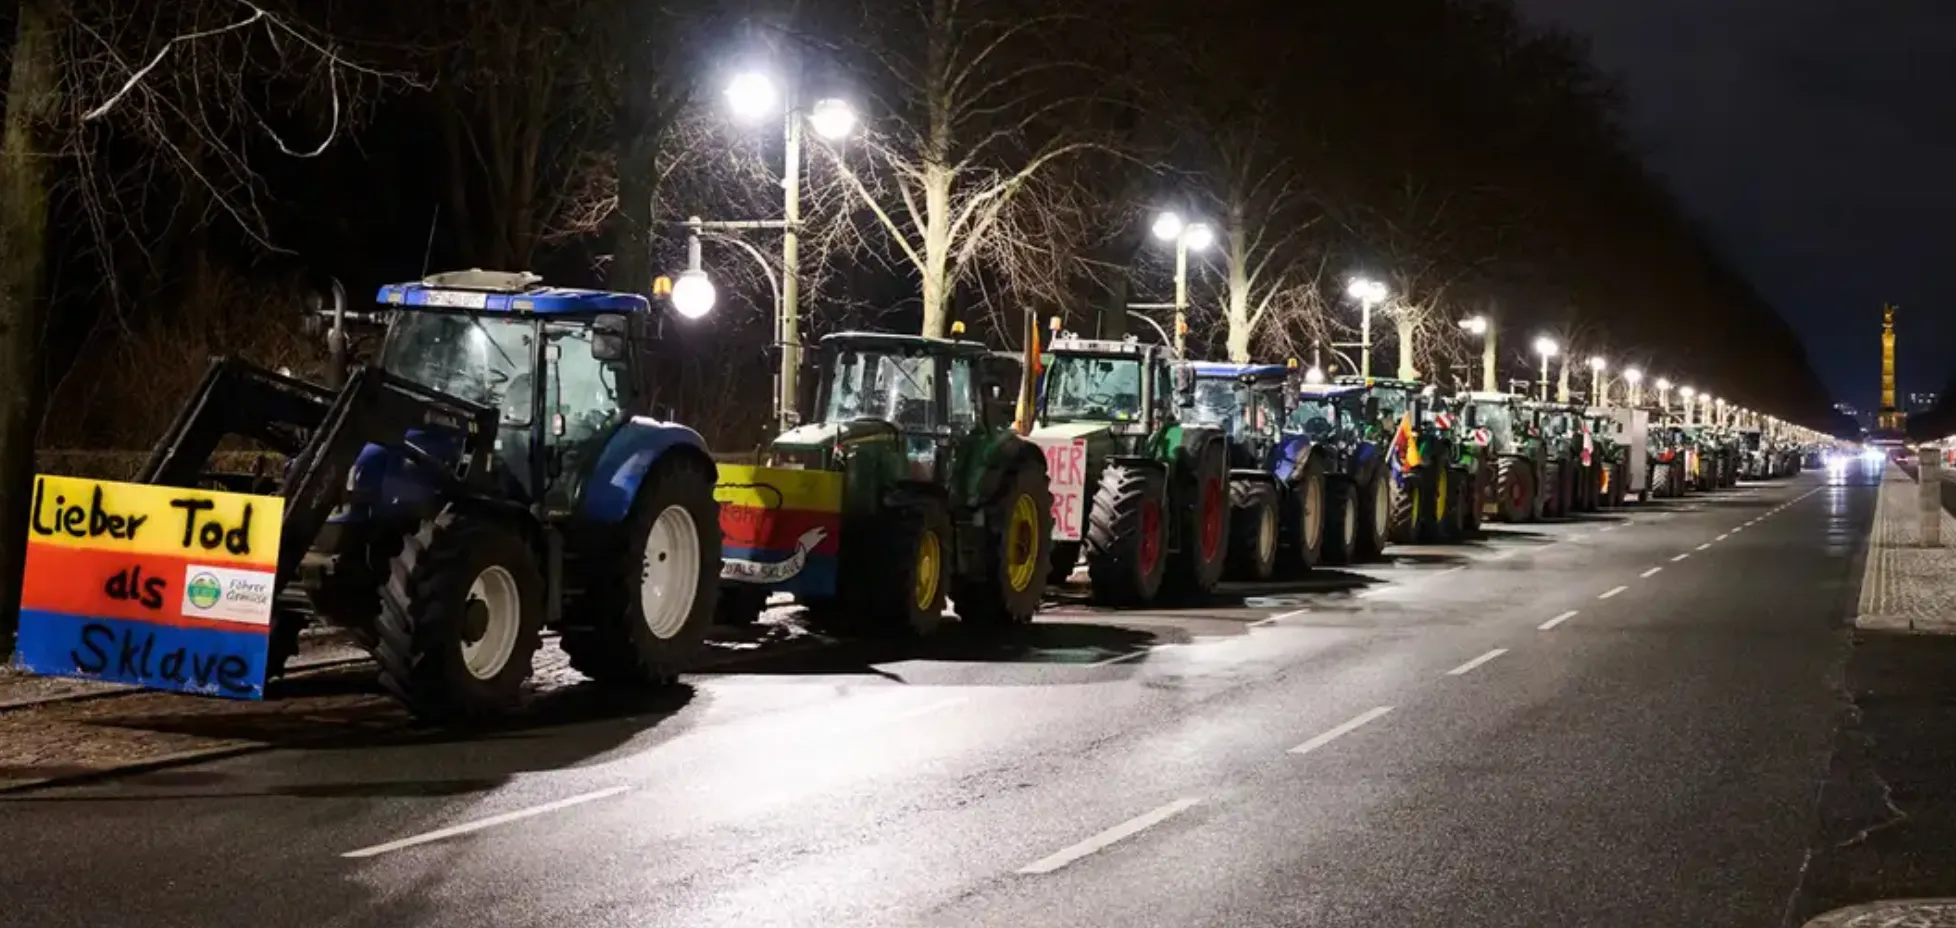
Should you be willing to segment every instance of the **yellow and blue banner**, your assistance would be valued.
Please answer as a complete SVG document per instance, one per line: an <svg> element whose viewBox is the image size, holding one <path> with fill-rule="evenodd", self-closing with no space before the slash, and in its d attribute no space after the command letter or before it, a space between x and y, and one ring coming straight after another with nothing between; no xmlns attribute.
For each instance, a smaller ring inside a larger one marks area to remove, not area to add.
<svg viewBox="0 0 1956 928"><path fill-rule="evenodd" d="M749 466L721 463L715 497L719 502L723 543L722 580L762 586L801 597L826 597L836 593L844 475L831 471Z"/></svg>
<svg viewBox="0 0 1956 928"><path fill-rule="evenodd" d="M263 698L282 516L282 498L51 476L36 476L32 498L15 667L37 674L75 677L236 699Z"/></svg>

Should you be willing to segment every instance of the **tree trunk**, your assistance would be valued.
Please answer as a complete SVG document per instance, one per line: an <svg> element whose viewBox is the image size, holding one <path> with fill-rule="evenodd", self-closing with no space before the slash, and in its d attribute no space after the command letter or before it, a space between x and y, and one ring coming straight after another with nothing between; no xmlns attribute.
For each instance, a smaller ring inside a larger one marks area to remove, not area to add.
<svg viewBox="0 0 1956 928"><path fill-rule="evenodd" d="M624 104L619 138L616 151L618 204L612 217L611 258L607 273L608 288L617 291L650 295L655 274L653 266L653 206L656 193L659 145L664 128L652 114L652 103L632 101Z"/></svg>
<svg viewBox="0 0 1956 928"><path fill-rule="evenodd" d="M926 224L924 238L924 261L922 288L923 311L921 334L926 337L941 338L947 335L950 322L950 292L949 255L952 244L950 240L950 190L953 176L949 166L927 162L924 170Z"/></svg>
<svg viewBox="0 0 1956 928"><path fill-rule="evenodd" d="M1228 267L1226 321L1226 342L1228 357L1231 363L1243 364L1250 362L1250 349L1253 335L1250 314L1250 284L1248 266L1248 232L1246 226L1245 211L1240 200L1235 200L1228 209L1226 234L1228 251Z"/></svg>
<svg viewBox="0 0 1956 928"><path fill-rule="evenodd" d="M58 104L57 25L65 16L65 0L21 0L0 150L0 527L0 652L11 652L18 620L26 531L34 470L34 428L40 397L40 380L35 347L45 318L44 277L48 203L49 125Z"/></svg>
<svg viewBox="0 0 1956 928"><path fill-rule="evenodd" d="M1569 357L1566 349L1560 360L1557 387L1557 402L1565 403L1569 402Z"/></svg>
<svg viewBox="0 0 1956 928"><path fill-rule="evenodd" d="M1416 321L1408 310L1392 314L1398 336L1398 365L1397 378L1404 380L1416 380L1418 376L1414 360Z"/></svg>

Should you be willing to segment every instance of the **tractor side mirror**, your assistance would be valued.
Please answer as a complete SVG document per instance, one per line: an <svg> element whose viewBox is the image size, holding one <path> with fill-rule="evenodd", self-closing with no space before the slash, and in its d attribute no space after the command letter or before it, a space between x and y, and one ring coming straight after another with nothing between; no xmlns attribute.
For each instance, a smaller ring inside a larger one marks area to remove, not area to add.
<svg viewBox="0 0 1956 928"><path fill-rule="evenodd" d="M601 315L594 318L591 341L591 353L594 360L605 363L623 362L627 357L629 324L627 318L621 315Z"/></svg>

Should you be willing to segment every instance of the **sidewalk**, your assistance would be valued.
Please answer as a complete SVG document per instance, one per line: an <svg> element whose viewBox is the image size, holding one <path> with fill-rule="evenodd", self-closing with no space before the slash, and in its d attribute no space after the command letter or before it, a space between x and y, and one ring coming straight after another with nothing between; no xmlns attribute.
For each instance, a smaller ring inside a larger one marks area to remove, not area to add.
<svg viewBox="0 0 1956 928"><path fill-rule="evenodd" d="M1884 467L1855 626L1862 629L1956 633L1956 520L1946 506L1941 514L1941 548L1920 548L1916 481L1891 461Z"/></svg>
<svg viewBox="0 0 1956 928"><path fill-rule="evenodd" d="M1885 469L1869 543L1852 644L1841 678L1842 718L1818 806L1820 824L1788 923L1813 928L1860 926L1956 926L1956 633L1956 525L1946 508L1942 515L1943 548L1917 548L1916 481L1891 462Z"/></svg>

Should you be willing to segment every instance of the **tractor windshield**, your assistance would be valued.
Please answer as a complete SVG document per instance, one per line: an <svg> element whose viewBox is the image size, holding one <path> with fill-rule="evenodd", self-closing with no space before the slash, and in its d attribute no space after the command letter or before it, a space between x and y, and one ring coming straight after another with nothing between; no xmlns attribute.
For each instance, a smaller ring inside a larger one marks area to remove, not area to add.
<svg viewBox="0 0 1956 928"><path fill-rule="evenodd" d="M1475 407L1475 416L1478 426L1486 429L1494 436L1497 443L1503 443L1514 432L1514 418L1512 408L1505 402L1476 402Z"/></svg>
<svg viewBox="0 0 1956 928"><path fill-rule="evenodd" d="M844 350L837 355L826 396L823 421L836 422L870 419L890 422L905 430L924 431L936 427L936 394L933 386L937 376L938 358L923 355L913 356Z"/></svg>
<svg viewBox="0 0 1956 928"><path fill-rule="evenodd" d="M487 406L501 408L504 425L527 426L531 416L534 323L527 320L429 311L407 311L397 314L380 353L380 366L389 372L445 394Z"/></svg>
<svg viewBox="0 0 1956 928"><path fill-rule="evenodd" d="M1238 385L1233 378L1203 377L1195 381L1192 404L1183 410L1184 421L1190 424L1233 430L1240 413Z"/></svg>
<svg viewBox="0 0 1956 928"><path fill-rule="evenodd" d="M1305 397L1300 399L1290 412L1286 431L1300 433L1316 441L1322 441L1332 436L1336 430L1340 412L1338 405L1329 397Z"/></svg>
<svg viewBox="0 0 1956 928"><path fill-rule="evenodd" d="M1143 366L1139 357L1116 357L1055 354L1047 366L1045 389L1045 417L1050 420L1097 420L1136 421L1142 418Z"/></svg>

